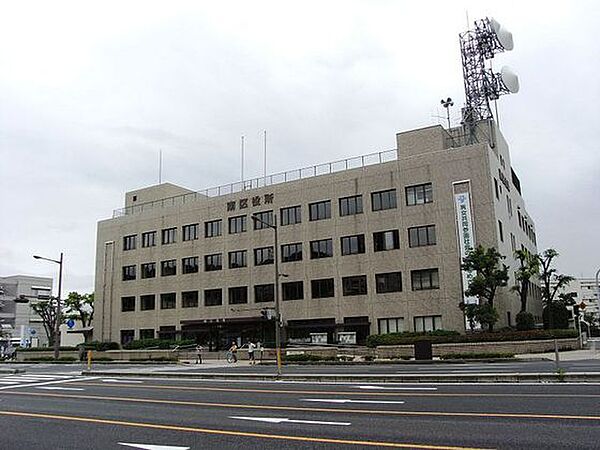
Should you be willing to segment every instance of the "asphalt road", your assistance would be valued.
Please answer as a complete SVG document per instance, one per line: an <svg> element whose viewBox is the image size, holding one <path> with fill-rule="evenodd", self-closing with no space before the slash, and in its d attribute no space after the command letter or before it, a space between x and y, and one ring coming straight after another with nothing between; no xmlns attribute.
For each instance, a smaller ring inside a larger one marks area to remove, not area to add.
<svg viewBox="0 0 600 450"><path fill-rule="evenodd" d="M582 384L491 385L387 385L212 381L134 378L84 377L55 373L34 373L0 377L0 449L117 449L138 448L122 444L160 445L194 449L223 449L238 448L261 449L425 448L503 448L544 449L557 448L596 449L600 440L600 385Z"/></svg>

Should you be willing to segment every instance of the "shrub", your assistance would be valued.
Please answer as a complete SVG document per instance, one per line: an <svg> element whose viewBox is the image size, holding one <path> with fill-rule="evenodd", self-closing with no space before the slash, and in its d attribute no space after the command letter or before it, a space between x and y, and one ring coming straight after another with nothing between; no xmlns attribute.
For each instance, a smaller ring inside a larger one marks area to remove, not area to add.
<svg viewBox="0 0 600 450"><path fill-rule="evenodd" d="M25 358L24 361L29 362L73 362L77 360L75 357L67 356L63 356L56 359L52 356L42 356L44 357Z"/></svg>
<svg viewBox="0 0 600 450"><path fill-rule="evenodd" d="M53 347L33 347L23 348L19 347L18 352L52 352L54 351ZM69 346L61 346L59 351L77 351L77 347Z"/></svg>
<svg viewBox="0 0 600 450"><path fill-rule="evenodd" d="M535 321L533 316L530 312L522 311L517 314L516 319L516 326L517 330L521 331L525 331L534 329L535 325Z"/></svg>
<svg viewBox="0 0 600 450"><path fill-rule="evenodd" d="M84 348L88 350L102 351L113 350L119 350L121 347L118 342L106 342L95 341L88 343L84 344Z"/></svg>
<svg viewBox="0 0 600 450"><path fill-rule="evenodd" d="M286 355L282 358L287 362L299 362L320 361L332 361L337 358L331 357L323 357L318 355L308 354L295 354L291 355Z"/></svg>
<svg viewBox="0 0 600 450"><path fill-rule="evenodd" d="M129 361L134 362L176 362L179 360L175 357L168 357L160 356L162 357L158 357L152 358L151 357L145 358L130 358Z"/></svg>
<svg viewBox="0 0 600 450"><path fill-rule="evenodd" d="M444 360L451 359L481 359L504 358L514 358L514 353L506 352L482 352L478 353L458 353L446 355L441 356L440 359Z"/></svg>
<svg viewBox="0 0 600 450"><path fill-rule="evenodd" d="M190 346L195 344L195 340L191 339L185 340L177 340L155 339L145 339L141 340L135 340L123 346L124 349L132 350L153 348L160 349L169 349L178 346Z"/></svg>
<svg viewBox="0 0 600 450"><path fill-rule="evenodd" d="M416 341L427 339L433 342L451 342L449 339L460 336L460 335L457 331L443 330L434 330L436 331L424 332L410 332L394 333L378 335L371 335L367 337L367 347L375 347L381 345L391 345L412 344Z"/></svg>

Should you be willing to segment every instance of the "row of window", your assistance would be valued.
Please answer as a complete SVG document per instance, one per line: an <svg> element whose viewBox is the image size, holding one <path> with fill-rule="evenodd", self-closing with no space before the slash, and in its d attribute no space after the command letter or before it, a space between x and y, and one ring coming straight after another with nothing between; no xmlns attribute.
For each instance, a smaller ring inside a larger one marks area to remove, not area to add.
<svg viewBox="0 0 600 450"><path fill-rule="evenodd" d="M431 183L405 187L405 194L407 206L429 203L433 202L433 192ZM371 193L371 201L372 211L378 211L397 208L396 189ZM363 213L363 204L362 195L339 198L339 210L340 216L354 215ZM309 220L314 221L327 219L331 218L331 200L327 200L308 204ZM302 222L302 210L301 205L280 208L280 225L285 226ZM246 215L228 217L228 234L236 234L246 232L248 219ZM272 210L255 213L254 229L259 230L268 228L274 224ZM200 223L195 223L182 226L182 241L198 240L200 236ZM222 235L222 219L204 222L204 236L208 238ZM164 245L175 243L177 239L177 226L161 230L160 243ZM142 247L152 247L157 245L157 231L149 231L141 234ZM123 250L127 251L137 249L137 234L123 236Z"/></svg>
<svg viewBox="0 0 600 450"><path fill-rule="evenodd" d="M433 269L411 270L411 286L414 291L434 289L439 289L439 277L438 268ZM375 274L375 290L377 294L402 292L402 276L401 271ZM342 277L342 296L368 295L367 276L363 275ZM311 298L315 299L335 297L334 278L315 279L310 281ZM304 299L304 281L299 281L281 283L281 293L283 301ZM227 288L227 300L230 305L249 303L248 286L239 286ZM254 285L254 303L274 302L274 284ZM223 289L204 289L204 306L218 306L223 304ZM199 290L181 292L181 308L187 308L199 307ZM159 294L160 309L176 309L176 292ZM140 295L139 302L139 309L143 311L156 309L156 294ZM126 312L136 311L136 296L126 296L121 298L121 311Z"/></svg>
<svg viewBox="0 0 600 450"><path fill-rule="evenodd" d="M435 225L408 228L409 248L436 245ZM373 246L375 252L394 250L400 248L399 230L389 230L387 231L373 233ZM361 234L340 238L341 256L365 253L365 236ZM310 259L333 257L333 238L310 241ZM281 244L281 262L287 262L301 261L303 257L302 243ZM273 246L254 249L254 266L273 264L274 260ZM231 269L248 267L247 250L236 250L228 253L228 267ZM223 269L222 253L217 254L205 255L205 271L214 271ZM183 258L181 264L183 274L197 273L199 269L199 260L197 256ZM177 274L177 264L175 259L160 261L160 276L171 276ZM156 262L142 263L140 269L140 279L155 278L157 274ZM136 265L123 266L122 281L136 280Z"/></svg>

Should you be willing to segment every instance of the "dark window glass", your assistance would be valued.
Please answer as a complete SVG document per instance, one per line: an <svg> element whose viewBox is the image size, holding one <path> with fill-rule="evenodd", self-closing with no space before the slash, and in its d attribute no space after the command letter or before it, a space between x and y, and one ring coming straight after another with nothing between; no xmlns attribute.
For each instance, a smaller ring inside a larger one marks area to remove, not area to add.
<svg viewBox="0 0 600 450"><path fill-rule="evenodd" d="M429 226L414 227L408 229L409 239L409 247L415 247L435 245L436 243L436 234L435 225L427 225Z"/></svg>
<svg viewBox="0 0 600 450"><path fill-rule="evenodd" d="M121 343L122 345L126 345L130 343L134 340L134 330L121 330L120 333Z"/></svg>
<svg viewBox="0 0 600 450"><path fill-rule="evenodd" d="M265 247L263 248L258 248L254 250L255 262L256 266L272 264L274 263L274 256L273 247Z"/></svg>
<svg viewBox="0 0 600 450"><path fill-rule="evenodd" d="M204 302L205 306L215 306L222 305L222 289L208 289L204 291Z"/></svg>
<svg viewBox="0 0 600 450"><path fill-rule="evenodd" d="M254 285L255 297L255 303L270 302L274 301L274 284L265 284L263 285Z"/></svg>
<svg viewBox="0 0 600 450"><path fill-rule="evenodd" d="M186 225L182 227L183 241L197 240L198 238L199 224L195 223L197 224L194 224Z"/></svg>
<svg viewBox="0 0 600 450"><path fill-rule="evenodd" d="M152 262L153 263L147 263L141 264L141 278L143 279L152 278L156 277L156 263Z"/></svg>
<svg viewBox="0 0 600 450"><path fill-rule="evenodd" d="M396 193L396 189L391 189L385 191L375 192L371 194L372 206L372 211L377 211L397 208Z"/></svg>
<svg viewBox="0 0 600 450"><path fill-rule="evenodd" d="M196 255L195 257L191 257L183 258L182 261L182 273L184 274L197 273L199 269L199 259Z"/></svg>
<svg viewBox="0 0 600 450"><path fill-rule="evenodd" d="M312 221L327 219L331 217L331 200L326 200L328 201L323 201L309 204L309 220Z"/></svg>
<svg viewBox="0 0 600 450"><path fill-rule="evenodd" d="M125 281L135 280L136 278L136 266L134 265L130 265L128 266L123 266L122 271L122 280Z"/></svg>
<svg viewBox="0 0 600 450"><path fill-rule="evenodd" d="M156 245L156 231L149 231L151 232L146 232L142 233L142 247L146 248L147 247L152 247Z"/></svg>
<svg viewBox="0 0 600 450"><path fill-rule="evenodd" d="M389 230L385 231L373 233L374 250L375 252L392 250L400 248L399 235L399 230Z"/></svg>
<svg viewBox="0 0 600 450"><path fill-rule="evenodd" d="M321 298L334 297L334 278L329 278L327 279L311 280L311 286L312 298L315 299Z"/></svg>
<svg viewBox="0 0 600 450"><path fill-rule="evenodd" d="M333 257L333 243L332 239L326 239L322 240L312 241L310 243L311 259L316 259L329 257Z"/></svg>
<svg viewBox="0 0 600 450"><path fill-rule="evenodd" d="M168 260L164 261L161 261L161 276L171 276L176 275L176 260Z"/></svg>
<svg viewBox="0 0 600 450"><path fill-rule="evenodd" d="M121 297L121 308L122 312L126 312L135 311L135 296L128 296L126 297Z"/></svg>
<svg viewBox="0 0 600 450"><path fill-rule="evenodd" d="M222 232L222 221L223 220L220 219L216 220L205 222L205 237L212 237L221 236Z"/></svg>
<svg viewBox="0 0 600 450"><path fill-rule="evenodd" d="M300 300L304 298L303 287L303 281L297 281L295 282L290 282L282 283L282 298L284 301L291 300Z"/></svg>
<svg viewBox="0 0 600 450"><path fill-rule="evenodd" d="M134 250L136 247L136 235L128 235L130 236L125 236L123 239L123 250L125 251Z"/></svg>
<svg viewBox="0 0 600 450"><path fill-rule="evenodd" d="M188 308L197 307L198 305L198 291L185 291L187 292L182 292L181 296L182 302L182 308Z"/></svg>
<svg viewBox="0 0 600 450"><path fill-rule="evenodd" d="M140 329L139 331L141 340L154 339L155 335L155 333L154 329Z"/></svg>
<svg viewBox="0 0 600 450"><path fill-rule="evenodd" d="M289 207L281 209L281 222L280 220L282 226L296 224L301 222L301 206L297 206Z"/></svg>
<svg viewBox="0 0 600 450"><path fill-rule="evenodd" d="M241 287L232 287L228 289L229 304L243 304L248 303L248 291L246 285Z"/></svg>
<svg viewBox="0 0 600 450"><path fill-rule="evenodd" d="M161 304L160 305L161 309L175 309L176 307L176 294L174 293L163 293L165 294L160 294L160 300Z"/></svg>
<svg viewBox="0 0 600 450"><path fill-rule="evenodd" d="M407 206L411 206L421 204L430 203L433 201L433 197L432 184L430 183L423 184L405 187L406 197L406 202Z"/></svg>
<svg viewBox="0 0 600 450"><path fill-rule="evenodd" d="M175 228L169 228L167 229L163 229L162 232L162 241L161 241L163 245L175 243L176 241L176 233L177 229Z"/></svg>
<svg viewBox="0 0 600 450"><path fill-rule="evenodd" d="M365 253L364 235L360 235L341 237L341 243L342 255L346 255L359 254Z"/></svg>
<svg viewBox="0 0 600 450"><path fill-rule="evenodd" d="M282 262L286 262L301 261L302 259L302 243L296 243L292 244L286 244L281 246Z"/></svg>
<svg viewBox="0 0 600 450"><path fill-rule="evenodd" d="M437 267L436 269L431 269L417 270L411 271L411 283L413 291L422 290L439 289L439 275Z"/></svg>
<svg viewBox="0 0 600 450"><path fill-rule="evenodd" d="M268 211L260 212L253 214L254 229L259 230L269 228L269 225L273 226L273 211L272 210Z"/></svg>
<svg viewBox="0 0 600 450"><path fill-rule="evenodd" d="M155 297L154 293L149 295L144 295L140 296L140 309L141 311L150 310L154 310L155 308Z"/></svg>
<svg viewBox="0 0 600 450"><path fill-rule="evenodd" d="M246 267L247 263L247 257L246 259L247 251L244 250L229 252L229 269Z"/></svg>
<svg viewBox="0 0 600 450"><path fill-rule="evenodd" d="M500 220L498 220L499 232L500 241L503 242L504 242L503 224L502 223Z"/></svg>
<svg viewBox="0 0 600 450"><path fill-rule="evenodd" d="M205 258L205 271L214 271L221 270L222 268L222 254L214 254L210 255L206 255Z"/></svg>
<svg viewBox="0 0 600 450"><path fill-rule="evenodd" d="M177 336L176 330L176 326L160 326L159 328L158 335L159 339L170 340L175 340Z"/></svg>
<svg viewBox="0 0 600 450"><path fill-rule="evenodd" d="M247 231L247 216L243 215L245 216L241 216L233 217L229 218L229 234L235 234L245 232Z"/></svg>
<svg viewBox="0 0 600 450"><path fill-rule="evenodd" d="M402 292L402 279L401 272L391 272L389 273L381 273L375 275L376 281L376 292L379 293Z"/></svg>
<svg viewBox="0 0 600 450"><path fill-rule="evenodd" d="M340 198L339 200L340 216L354 215L363 213L362 195L357 195L355 196Z"/></svg>
<svg viewBox="0 0 600 450"><path fill-rule="evenodd" d="M367 278L365 274L360 276L344 277L342 278L343 296L367 295Z"/></svg>

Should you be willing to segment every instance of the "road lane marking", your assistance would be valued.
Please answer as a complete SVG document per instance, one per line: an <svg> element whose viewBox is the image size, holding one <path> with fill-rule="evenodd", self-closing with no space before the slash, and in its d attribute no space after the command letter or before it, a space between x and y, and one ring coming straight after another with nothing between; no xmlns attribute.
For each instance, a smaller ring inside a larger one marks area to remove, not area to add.
<svg viewBox="0 0 600 450"><path fill-rule="evenodd" d="M472 412L413 411L383 410L348 409L322 408L268 405L236 404L209 402L199 402L175 400L167 400L144 398L137 398L102 396L73 394L36 393L34 392L12 391L4 394L28 396L66 398L81 400L101 400L121 402L141 403L207 407L222 408L266 410L294 411L376 415L421 416L450 417L509 418L534 419L600 421L600 416L570 415L526 413L496 413Z"/></svg>
<svg viewBox="0 0 600 450"><path fill-rule="evenodd" d="M36 382L24 384L15 384L7 386L0 386L0 390L14 389L19 388L24 388L42 386L56 384L67 383L72 382L76 380L80 380L81 379L79 378L72 378L70 379L65 379L55 380L40 382ZM81 380L92 380L98 377L86 377Z"/></svg>
<svg viewBox="0 0 600 450"><path fill-rule="evenodd" d="M83 391L86 389L82 388L63 387L45 386L38 386L40 387L36 387L36 389L47 390L56 390L75 391Z"/></svg>
<svg viewBox="0 0 600 450"><path fill-rule="evenodd" d="M485 450L487 449L464 447L432 445L409 443L386 442L342 439L330 438L272 434L226 430L188 427L171 425L140 422L133 422L93 418L25 412L9 411L0 411L0 415L9 416L59 420L67 421L113 425L164 430L218 435L237 436L265 439L293 441L323 443L328 443L342 445L357 445L377 447L405 448L418 449L441 450Z"/></svg>
<svg viewBox="0 0 600 450"><path fill-rule="evenodd" d="M304 424L325 425L344 426L348 426L352 424L349 422L342 422L320 421L302 420L285 418L263 417L234 416L229 416L229 418L233 419L264 422L279 424L282 423L295 423Z"/></svg>
<svg viewBox="0 0 600 450"><path fill-rule="evenodd" d="M0 381L0 384L6 384L11 385L20 383L17 381Z"/></svg>
<svg viewBox="0 0 600 450"><path fill-rule="evenodd" d="M367 385L362 385L358 386L352 386L359 389L370 390L403 390L424 391L435 391L439 389L436 387L389 387L385 386Z"/></svg>
<svg viewBox="0 0 600 450"><path fill-rule="evenodd" d="M114 383L133 384L139 384L143 383L143 381L133 380L128 380L110 379L102 379L102 382L107 383Z"/></svg>
<svg viewBox="0 0 600 450"><path fill-rule="evenodd" d="M342 399L301 399L301 401L307 402L330 403L334 403L343 404L348 403L371 404L404 404L404 401L395 401L373 400L364 400Z"/></svg>
<svg viewBox="0 0 600 450"><path fill-rule="evenodd" d="M116 444L144 450L189 450L191 447L173 446L160 445L144 444L143 444L119 442Z"/></svg>

